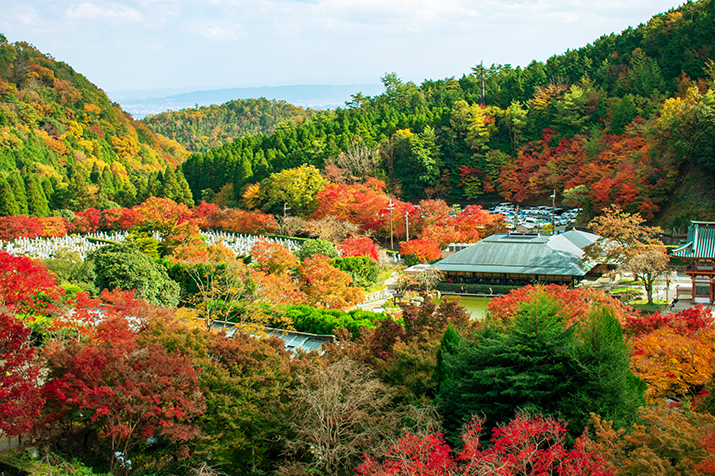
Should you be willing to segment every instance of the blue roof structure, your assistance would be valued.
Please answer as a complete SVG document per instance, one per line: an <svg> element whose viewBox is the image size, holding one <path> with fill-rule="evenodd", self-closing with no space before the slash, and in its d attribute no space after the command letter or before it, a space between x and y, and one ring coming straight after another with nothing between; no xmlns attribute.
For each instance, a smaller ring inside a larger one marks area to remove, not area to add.
<svg viewBox="0 0 715 476"><path fill-rule="evenodd" d="M715 222L711 222L693 221L688 228L688 236L685 244L673 251L672 255L684 258L715 258Z"/></svg>

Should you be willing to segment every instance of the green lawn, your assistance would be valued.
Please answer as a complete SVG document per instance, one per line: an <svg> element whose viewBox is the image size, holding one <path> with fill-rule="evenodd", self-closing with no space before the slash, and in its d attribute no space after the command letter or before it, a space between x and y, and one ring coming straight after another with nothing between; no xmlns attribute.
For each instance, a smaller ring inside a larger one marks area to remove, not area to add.
<svg viewBox="0 0 715 476"><path fill-rule="evenodd" d="M668 305L668 301L662 300L654 300L653 304L648 304L646 299L641 299L628 302L628 305L640 310L650 313L660 311L664 311Z"/></svg>

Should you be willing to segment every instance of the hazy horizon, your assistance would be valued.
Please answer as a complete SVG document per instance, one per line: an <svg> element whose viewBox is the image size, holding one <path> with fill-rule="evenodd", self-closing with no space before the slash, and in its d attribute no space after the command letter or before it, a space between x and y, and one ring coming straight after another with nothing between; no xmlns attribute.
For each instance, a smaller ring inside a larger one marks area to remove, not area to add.
<svg viewBox="0 0 715 476"><path fill-rule="evenodd" d="M405 81L420 83L426 79L440 79L468 74L478 62L523 65L587 45L600 37L648 21L651 16L681 5L670 0L645 0L596 2L541 0L429 0L380 2L376 0L124 0L111 1L5 0L0 6L0 31L11 41L26 41L59 60L65 62L107 92L170 90L183 92L232 88L310 84L375 84L387 73L394 72Z"/></svg>

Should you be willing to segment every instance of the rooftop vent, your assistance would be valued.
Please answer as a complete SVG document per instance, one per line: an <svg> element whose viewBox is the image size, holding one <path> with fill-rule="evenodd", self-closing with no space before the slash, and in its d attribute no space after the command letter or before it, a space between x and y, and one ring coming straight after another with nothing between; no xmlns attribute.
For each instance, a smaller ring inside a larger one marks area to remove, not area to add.
<svg viewBox="0 0 715 476"><path fill-rule="evenodd" d="M541 235L538 233L523 233L511 232L508 234L508 238L526 239L530 239L537 238Z"/></svg>

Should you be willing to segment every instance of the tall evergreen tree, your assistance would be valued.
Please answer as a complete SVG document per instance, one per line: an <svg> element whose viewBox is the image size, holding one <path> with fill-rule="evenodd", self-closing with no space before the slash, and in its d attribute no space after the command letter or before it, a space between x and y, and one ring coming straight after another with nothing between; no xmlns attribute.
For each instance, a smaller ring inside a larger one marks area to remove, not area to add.
<svg viewBox="0 0 715 476"><path fill-rule="evenodd" d="M15 172L9 176L8 181L13 191L16 204L17 203L18 215L26 215L29 213L27 200L25 188L25 184L19 172Z"/></svg>
<svg viewBox="0 0 715 476"><path fill-rule="evenodd" d="M55 187L53 183L53 179L50 177L44 177L41 184L43 189L44 194L48 201L48 208L51 205Z"/></svg>
<svg viewBox="0 0 715 476"><path fill-rule="evenodd" d="M28 208L29 214L36 216L48 216L50 211L47 198L45 195L39 179L36 174L28 174L25 180L26 184L26 189Z"/></svg>
<svg viewBox="0 0 715 476"><path fill-rule="evenodd" d="M186 179L180 167L175 170L175 173L180 192L176 199L177 203L182 203L188 206L192 207L196 204L193 198L192 192Z"/></svg>
<svg viewBox="0 0 715 476"><path fill-rule="evenodd" d="M99 192L102 197L110 199L114 199L116 191L114 185L114 178L111 173L107 167L103 168L103 169L99 179L98 178Z"/></svg>
<svg viewBox="0 0 715 476"><path fill-rule="evenodd" d="M14 192L11 186L3 176L0 176L0 216L15 216L19 214L19 211L17 203L15 199Z"/></svg>
<svg viewBox="0 0 715 476"><path fill-rule="evenodd" d="M101 176L101 170L99 166L99 162L94 162L92 169L89 176L89 180L94 184L98 184Z"/></svg>
<svg viewBox="0 0 715 476"><path fill-rule="evenodd" d="M586 320L578 324L577 341L573 348L574 366L573 392L561 402L561 413L570 415L571 422L578 428L586 427L591 413L599 414L605 420L613 421L614 428L629 427L635 418L639 407L645 404L644 394L646 383L634 376L630 368L629 351L624 340L621 326L614 315L612 310L604 307L594 307Z"/></svg>
<svg viewBox="0 0 715 476"><path fill-rule="evenodd" d="M448 380L451 376L450 372L447 369L446 359L455 354L463 342L463 340L460 332L450 324L446 328L436 356L436 364L433 377L438 387L446 380Z"/></svg>
<svg viewBox="0 0 715 476"><path fill-rule="evenodd" d="M438 397L448 432L453 438L458 435L463 424L476 414L484 414L490 427L508 421L520 410L542 413L569 421L569 432L576 437L582 432L591 412L609 416L620 426L626 426L633 421L637 409L643 402L643 384L631 374L626 348L619 324L608 310L594 309L588 321L567 326L568 317L563 315L559 301L541 293L533 301L525 302L514 318L506 323L489 323L477 332L473 340L464 342L454 354L446 356L445 375Z"/></svg>
<svg viewBox="0 0 715 476"><path fill-rule="evenodd" d="M178 202L177 197L181 196L181 191L175 174L173 169L171 166L167 166L163 174L163 178L160 193L162 198L167 198Z"/></svg>
<svg viewBox="0 0 715 476"><path fill-rule="evenodd" d="M73 165L68 170L68 184L67 188L68 200L67 206L76 211L86 208L90 197L88 179L85 171L79 165Z"/></svg>

